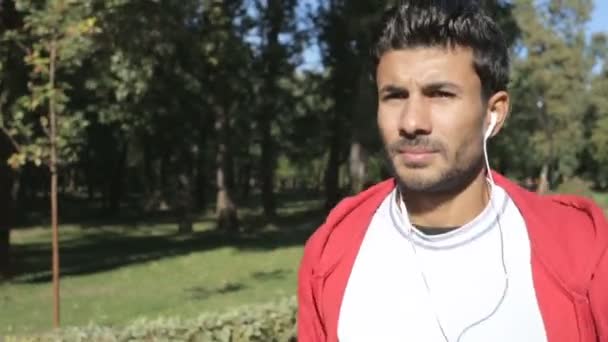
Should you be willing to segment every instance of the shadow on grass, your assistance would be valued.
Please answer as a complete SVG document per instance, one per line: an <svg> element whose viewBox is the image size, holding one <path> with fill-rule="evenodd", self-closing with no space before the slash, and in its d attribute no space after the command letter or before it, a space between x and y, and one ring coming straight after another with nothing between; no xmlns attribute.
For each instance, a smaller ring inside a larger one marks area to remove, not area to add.
<svg viewBox="0 0 608 342"><path fill-rule="evenodd" d="M219 295L233 293L247 289L246 285L240 282L227 282L219 287L214 288L210 288L203 286L196 286L183 290L187 293L189 298L193 300L205 300L215 295ZM293 272L292 270L284 269L277 269L272 271L262 272L254 272L250 274L251 278L261 282L283 279Z"/></svg>
<svg viewBox="0 0 608 342"><path fill-rule="evenodd" d="M251 274L251 277L257 280L263 281L276 280L283 279L292 272L291 270L283 269L279 269L275 270L266 272L255 272Z"/></svg>
<svg viewBox="0 0 608 342"><path fill-rule="evenodd" d="M233 283L229 282L218 288L210 289L205 287L199 286L184 290L189 294L189 298L193 300L205 300L217 294L227 294L231 293L238 292L247 288L244 284L240 283Z"/></svg>
<svg viewBox="0 0 608 342"><path fill-rule="evenodd" d="M110 225L120 225L136 228L145 227L151 224L175 224L176 214L169 209L165 210L145 211L138 204L143 200L134 198L121 202L118 209L104 209L100 199L85 200L60 194L59 216L61 224L74 225L80 226L84 229L94 229ZM32 226L45 226L50 227L49 206L49 198L33 198L18 211L18 221L14 229L26 229ZM321 202L319 193L295 192L289 193L276 193L276 203L282 203L281 209L286 210L308 206L312 203L320 207ZM248 200L238 200L240 211L253 212L260 211L261 194L252 194ZM211 220L203 214L194 219L198 222ZM215 202L208 202L206 208L215 208Z"/></svg>
<svg viewBox="0 0 608 342"><path fill-rule="evenodd" d="M319 209L310 209L282 215L270 221L258 215L243 216L241 233L231 235L214 230L202 231L187 235L176 234L152 235L135 236L101 228L93 233L89 232L81 237L61 242L60 246L61 264L61 276L69 276L91 274L139 263L188 254L192 252L209 250L225 247L233 247L243 250L270 250L283 247L302 245L323 219L323 211ZM51 243L33 243L14 246L12 250L15 266L11 283L36 283L49 282L51 278L50 266L51 254ZM261 278L278 277L282 274L261 274L252 276Z"/></svg>

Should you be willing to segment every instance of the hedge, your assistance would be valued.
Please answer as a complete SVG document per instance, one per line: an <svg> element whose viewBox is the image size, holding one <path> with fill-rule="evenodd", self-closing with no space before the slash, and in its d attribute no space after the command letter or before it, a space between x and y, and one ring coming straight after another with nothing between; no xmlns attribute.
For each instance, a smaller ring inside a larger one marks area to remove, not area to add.
<svg viewBox="0 0 608 342"><path fill-rule="evenodd" d="M179 341L198 342L243 342L247 341L274 342L287 342L296 341L296 317L297 303L295 297L290 298L267 304L241 307L224 313L210 313L204 314L194 319L173 319L161 318L152 320L146 319L139 319L125 327L108 327L92 325L81 327L68 328L43 335L26 337L15 341L39 342L54 341L77 342L91 341L106 342L139 341L144 342L160 341L167 342Z"/></svg>

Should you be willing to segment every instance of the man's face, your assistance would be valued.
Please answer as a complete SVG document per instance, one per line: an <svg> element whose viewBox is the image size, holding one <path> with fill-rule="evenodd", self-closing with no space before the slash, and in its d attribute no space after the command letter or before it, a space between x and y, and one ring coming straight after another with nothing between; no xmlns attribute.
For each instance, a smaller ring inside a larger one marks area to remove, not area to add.
<svg viewBox="0 0 608 342"><path fill-rule="evenodd" d="M380 133L390 161L399 180L406 189L418 192L445 192L460 187L480 173L483 163L483 134L486 105L482 97L481 82L473 67L473 51L465 48L438 48L419 48L389 51L382 56L377 69L378 109L377 117Z"/></svg>

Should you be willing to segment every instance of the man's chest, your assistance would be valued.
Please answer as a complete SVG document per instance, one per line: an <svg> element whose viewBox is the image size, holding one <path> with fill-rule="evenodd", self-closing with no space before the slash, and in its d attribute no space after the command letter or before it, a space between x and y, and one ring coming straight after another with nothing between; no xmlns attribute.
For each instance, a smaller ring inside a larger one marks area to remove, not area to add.
<svg viewBox="0 0 608 342"><path fill-rule="evenodd" d="M529 245L524 227L515 227L511 221L508 229L494 229L472 243L447 249L418 248L398 234L392 235L385 230L370 227L356 258L346 286L338 320L338 333L340 341L446 341L457 341L460 336L460 341L546 341L545 332L533 285Z"/></svg>

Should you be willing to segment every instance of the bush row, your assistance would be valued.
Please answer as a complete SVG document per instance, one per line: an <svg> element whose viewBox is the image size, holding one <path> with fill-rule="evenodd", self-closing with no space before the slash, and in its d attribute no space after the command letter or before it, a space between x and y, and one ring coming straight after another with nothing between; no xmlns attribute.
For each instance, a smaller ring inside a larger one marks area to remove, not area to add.
<svg viewBox="0 0 608 342"><path fill-rule="evenodd" d="M74 342L94 341L107 342L139 341L143 342L162 341L170 342L174 341L203 342L243 342L247 341L274 342L287 342L296 341L296 317L297 303L295 298L291 297L272 303L260 305L240 307L231 311L216 314L210 313L204 314L194 319L171 319L161 318L152 320L148 319L139 319L125 327L108 327L92 325L82 327L68 328L40 336L28 337L18 341L37 342L57 341Z"/></svg>

